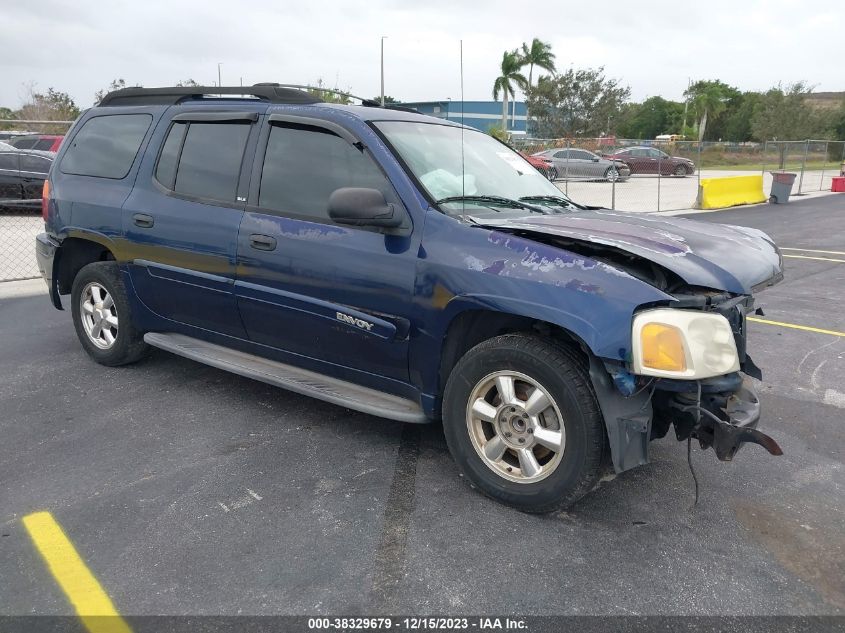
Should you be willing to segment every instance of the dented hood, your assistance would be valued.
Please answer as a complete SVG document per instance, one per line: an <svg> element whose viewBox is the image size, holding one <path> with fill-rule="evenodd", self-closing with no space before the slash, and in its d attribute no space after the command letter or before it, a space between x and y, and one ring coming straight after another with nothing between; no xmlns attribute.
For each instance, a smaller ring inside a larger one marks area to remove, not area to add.
<svg viewBox="0 0 845 633"><path fill-rule="evenodd" d="M477 223L487 228L522 233L529 237L533 234L558 237L579 242L599 244L645 258L677 274L688 284L741 294L751 294L753 289L775 283L782 278L782 261L777 247L765 233L756 229L704 222L674 217L617 212L606 210L587 210L561 214L530 216L507 220L473 218Z"/></svg>

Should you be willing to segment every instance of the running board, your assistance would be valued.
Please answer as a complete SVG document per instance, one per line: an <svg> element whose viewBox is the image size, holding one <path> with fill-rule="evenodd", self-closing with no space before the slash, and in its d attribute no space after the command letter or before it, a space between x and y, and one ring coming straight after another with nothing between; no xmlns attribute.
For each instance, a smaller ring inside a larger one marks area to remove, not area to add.
<svg viewBox="0 0 845 633"><path fill-rule="evenodd" d="M214 367L334 404L375 416L404 422L421 423L428 421L419 404L406 399L257 356L175 333L146 333L143 340L150 345Z"/></svg>

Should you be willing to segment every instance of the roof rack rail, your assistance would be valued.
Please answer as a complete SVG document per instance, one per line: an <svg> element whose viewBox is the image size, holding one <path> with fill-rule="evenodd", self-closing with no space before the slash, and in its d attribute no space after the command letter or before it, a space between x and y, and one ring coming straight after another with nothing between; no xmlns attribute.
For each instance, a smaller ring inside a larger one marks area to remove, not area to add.
<svg viewBox="0 0 845 633"><path fill-rule="evenodd" d="M302 104L322 103L322 100L302 90L276 84L258 84L253 86L218 87L198 86L149 88L126 88L114 91L105 95L98 105L103 106L156 105L173 105L186 100L199 99L207 95L213 96L222 95L248 95L271 103Z"/></svg>
<svg viewBox="0 0 845 633"><path fill-rule="evenodd" d="M367 107L381 107L387 109L409 112L419 114L417 110L396 104L386 104L383 106L376 100L361 97L340 90L316 86L289 84L284 84L267 82L263 83L255 84L255 86L268 86L301 90L306 91L318 91L353 99L361 100L361 105Z"/></svg>

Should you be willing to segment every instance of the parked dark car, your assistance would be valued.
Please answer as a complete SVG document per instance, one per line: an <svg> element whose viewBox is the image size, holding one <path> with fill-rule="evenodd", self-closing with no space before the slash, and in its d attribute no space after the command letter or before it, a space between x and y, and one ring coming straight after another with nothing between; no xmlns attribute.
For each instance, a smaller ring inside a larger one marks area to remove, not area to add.
<svg viewBox="0 0 845 633"><path fill-rule="evenodd" d="M153 346L245 376L366 413L403 422L442 422L449 450L468 479L488 495L526 511L541 512L567 506L595 487L609 461L618 473L649 461L649 442L674 428L678 440L693 438L728 461L745 442L758 443L774 454L782 452L773 439L756 430L761 408L749 375L760 376L746 351L745 318L758 291L782 279L781 254L768 236L754 229L585 207L569 199L517 154L485 133L441 119L384 107L324 104L307 92L270 84L251 87L132 88L113 92L79 118L62 147L45 188L45 231L36 238L36 256L56 309L67 294L80 344L95 361L112 367L137 361Z"/></svg>
<svg viewBox="0 0 845 633"><path fill-rule="evenodd" d="M57 152L64 138L62 135L23 135L10 138L7 142L15 147L19 149L31 149L35 150Z"/></svg>
<svg viewBox="0 0 845 633"><path fill-rule="evenodd" d="M666 176L671 175L683 177L695 173L695 163L686 158L669 155L659 149L647 147L626 147L605 155L605 158L622 161L630 168L632 174L660 174Z"/></svg>
<svg viewBox="0 0 845 633"><path fill-rule="evenodd" d="M0 208L40 208L43 186L56 153L31 150L4 150L0 147Z"/></svg>
<svg viewBox="0 0 845 633"><path fill-rule="evenodd" d="M544 158L553 162L559 175L563 178L568 178L588 180L606 180L610 182L627 180L630 176L631 172L628 166L623 161L603 158L587 150L572 148L555 148L534 154L534 157Z"/></svg>

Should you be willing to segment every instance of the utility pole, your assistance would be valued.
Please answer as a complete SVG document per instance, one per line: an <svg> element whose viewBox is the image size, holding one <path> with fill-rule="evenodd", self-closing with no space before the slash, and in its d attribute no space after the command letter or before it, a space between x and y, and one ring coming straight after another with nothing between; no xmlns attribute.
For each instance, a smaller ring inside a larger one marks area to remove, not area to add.
<svg viewBox="0 0 845 633"><path fill-rule="evenodd" d="M221 77L221 69L222 63L220 62L219 61L217 65L218 67L218 87L222 86Z"/></svg>
<svg viewBox="0 0 845 633"><path fill-rule="evenodd" d="M382 108L385 106L384 81L384 40L389 36L381 36L381 99L380 99Z"/></svg>

